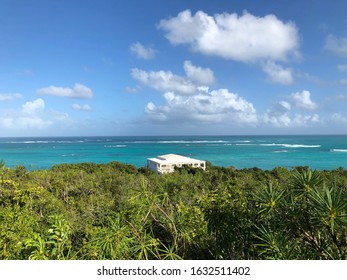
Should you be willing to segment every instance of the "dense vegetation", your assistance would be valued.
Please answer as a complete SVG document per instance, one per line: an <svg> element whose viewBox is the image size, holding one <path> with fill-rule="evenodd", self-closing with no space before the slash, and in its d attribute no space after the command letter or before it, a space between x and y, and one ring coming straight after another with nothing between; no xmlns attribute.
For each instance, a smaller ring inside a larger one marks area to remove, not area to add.
<svg viewBox="0 0 347 280"><path fill-rule="evenodd" d="M25 167L6 168L4 164L0 164L0 259L190 259L347 259L347 171L341 168L331 171L313 171L303 166L290 170L279 167L269 171L254 168L240 170L211 166L205 171L193 169L180 169L171 174L157 175L146 169L112 162L108 164L85 163L56 165L49 170L27 171Z"/></svg>

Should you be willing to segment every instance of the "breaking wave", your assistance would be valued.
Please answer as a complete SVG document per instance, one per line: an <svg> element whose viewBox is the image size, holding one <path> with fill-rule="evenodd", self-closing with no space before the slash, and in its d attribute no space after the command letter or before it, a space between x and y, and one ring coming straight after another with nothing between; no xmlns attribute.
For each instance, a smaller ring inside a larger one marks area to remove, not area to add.
<svg viewBox="0 0 347 280"><path fill-rule="evenodd" d="M277 146L289 148L318 148L322 146L320 145L311 145L295 144L280 144L272 143L270 144L258 144L261 146Z"/></svg>
<svg viewBox="0 0 347 280"><path fill-rule="evenodd" d="M329 151L334 152L338 152L347 153L347 149L332 149Z"/></svg>
<svg viewBox="0 0 347 280"><path fill-rule="evenodd" d="M104 145L105 148L123 148L127 147L127 145Z"/></svg>
<svg viewBox="0 0 347 280"><path fill-rule="evenodd" d="M295 144L283 144L273 143L265 144L247 143L240 143L234 145L241 146L256 146L273 147L277 147L294 148L318 148L322 146L320 145L313 145Z"/></svg>

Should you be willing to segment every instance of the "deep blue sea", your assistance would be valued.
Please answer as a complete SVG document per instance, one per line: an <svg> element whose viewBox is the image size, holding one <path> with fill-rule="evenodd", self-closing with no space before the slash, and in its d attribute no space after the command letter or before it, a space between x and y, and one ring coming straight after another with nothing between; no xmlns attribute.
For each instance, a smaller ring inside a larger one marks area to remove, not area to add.
<svg viewBox="0 0 347 280"><path fill-rule="evenodd" d="M56 164L88 162L103 163L114 161L135 165L137 167L145 166L147 158L169 153L174 153L209 161L214 165L227 167L233 166L239 169L257 167L263 169L271 169L277 166L281 166L290 169L296 166L309 166L313 169L330 170L340 167L347 168L347 135L342 136L332 135L328 136L186 136L108 137L57 137L35 138L0 138L0 160L4 160L7 167L13 167L20 164L31 170L36 169L47 169Z"/></svg>

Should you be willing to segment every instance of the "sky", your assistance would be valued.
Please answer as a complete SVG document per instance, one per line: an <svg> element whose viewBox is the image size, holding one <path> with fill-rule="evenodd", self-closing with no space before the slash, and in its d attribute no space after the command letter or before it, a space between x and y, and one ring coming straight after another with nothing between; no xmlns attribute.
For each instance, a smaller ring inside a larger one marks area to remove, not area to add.
<svg viewBox="0 0 347 280"><path fill-rule="evenodd" d="M0 137L35 136L212 135L311 134L347 134L347 0L326 1L320 0L177 0L173 1L151 0L142 1L134 0L0 0Z"/></svg>

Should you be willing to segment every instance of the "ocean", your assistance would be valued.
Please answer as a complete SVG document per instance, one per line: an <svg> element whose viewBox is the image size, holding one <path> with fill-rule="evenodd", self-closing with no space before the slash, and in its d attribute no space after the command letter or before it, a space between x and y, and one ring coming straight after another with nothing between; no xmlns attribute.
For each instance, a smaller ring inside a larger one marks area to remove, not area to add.
<svg viewBox="0 0 347 280"><path fill-rule="evenodd" d="M309 136L148 136L126 137L78 137L0 138L0 160L4 160L6 167L13 167L19 165L24 166L30 170L51 168L54 164L87 162L104 163L116 161L141 167L146 165L147 158L170 153L174 153L209 161L213 165L227 167L232 166L239 169L255 167L270 170L277 166L285 167L290 169L296 166L309 166L313 169L324 170L332 170L340 167L347 168L347 135L334 135L314 136Z"/></svg>

